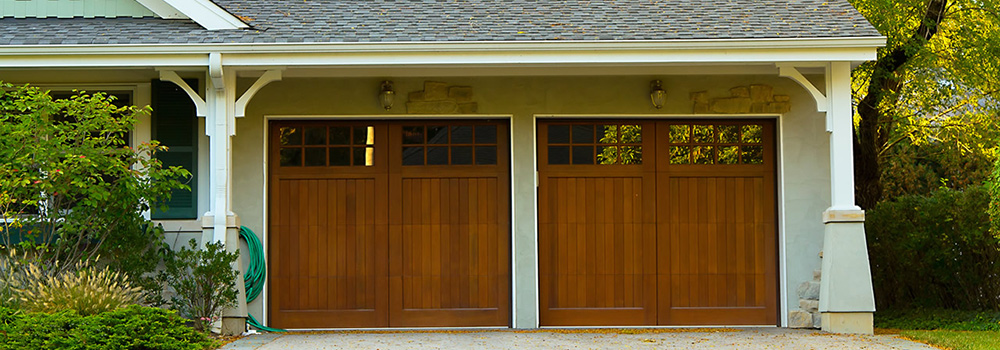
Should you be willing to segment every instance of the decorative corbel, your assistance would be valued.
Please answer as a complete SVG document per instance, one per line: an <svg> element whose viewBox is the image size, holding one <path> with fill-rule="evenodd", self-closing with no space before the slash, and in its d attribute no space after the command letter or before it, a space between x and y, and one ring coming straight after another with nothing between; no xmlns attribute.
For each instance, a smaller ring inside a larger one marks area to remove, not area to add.
<svg viewBox="0 0 1000 350"><path fill-rule="evenodd" d="M259 77L249 89L242 94L235 104L235 117L240 118L245 116L245 110L248 103L259 90L268 84L275 81L280 81L282 78L282 70L269 70Z"/></svg>
<svg viewBox="0 0 1000 350"><path fill-rule="evenodd" d="M207 115L206 103L204 99L178 75L173 71L159 71L160 75L160 80L168 81L173 83L182 89L186 93L196 106L196 115L200 117L206 117Z"/></svg>
<svg viewBox="0 0 1000 350"><path fill-rule="evenodd" d="M793 80L799 84L809 92L815 100L818 112L826 112L830 111L830 100L824 93L820 92L814 84L803 76L796 66L792 64L777 64L779 71L779 76L788 78ZM825 79L827 83L827 87L826 91L830 91L830 67L828 63L821 66L825 71ZM830 113L826 113L826 130L832 133L831 117Z"/></svg>

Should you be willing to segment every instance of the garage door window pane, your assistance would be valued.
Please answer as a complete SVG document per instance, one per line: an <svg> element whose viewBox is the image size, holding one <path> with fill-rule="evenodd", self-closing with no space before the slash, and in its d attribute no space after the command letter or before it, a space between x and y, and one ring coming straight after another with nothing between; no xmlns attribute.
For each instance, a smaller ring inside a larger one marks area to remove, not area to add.
<svg viewBox="0 0 1000 350"><path fill-rule="evenodd" d="M475 163L478 165L495 165L497 161L497 146L476 146L475 149ZM477 130L477 137L479 135Z"/></svg>
<svg viewBox="0 0 1000 350"><path fill-rule="evenodd" d="M335 147L329 149L329 166L347 166L351 164L351 152L349 147Z"/></svg>
<svg viewBox="0 0 1000 350"><path fill-rule="evenodd" d="M326 161L327 157L326 152L326 147L322 148L305 148L304 155L305 153L305 166L326 166Z"/></svg>
<svg viewBox="0 0 1000 350"><path fill-rule="evenodd" d="M574 125L572 128L572 143L594 143L594 125Z"/></svg>
<svg viewBox="0 0 1000 350"><path fill-rule="evenodd" d="M739 143L739 127L735 125L718 125L717 127L719 135L719 143Z"/></svg>
<svg viewBox="0 0 1000 350"><path fill-rule="evenodd" d="M686 146L670 146L670 164L690 164L690 157L691 151L690 147Z"/></svg>
<svg viewBox="0 0 1000 350"><path fill-rule="evenodd" d="M573 152L572 161L573 164L594 164L594 146L575 146L571 148Z"/></svg>
<svg viewBox="0 0 1000 350"><path fill-rule="evenodd" d="M473 126L453 126L451 129L451 143L456 144L471 144L473 141Z"/></svg>
<svg viewBox="0 0 1000 350"><path fill-rule="evenodd" d="M597 164L607 165L616 164L618 163L618 146L597 146Z"/></svg>
<svg viewBox="0 0 1000 350"><path fill-rule="evenodd" d="M554 165L569 164L569 146L548 146L548 163Z"/></svg>
<svg viewBox="0 0 1000 350"><path fill-rule="evenodd" d="M331 127L329 135L329 143L335 145L345 145L350 144L351 136L351 127Z"/></svg>
<svg viewBox="0 0 1000 350"><path fill-rule="evenodd" d="M424 147L404 147L402 154L402 161L403 165L424 165Z"/></svg>
<svg viewBox="0 0 1000 350"><path fill-rule="evenodd" d="M670 143L685 143L689 142L690 128L686 125L670 125Z"/></svg>
<svg viewBox="0 0 1000 350"><path fill-rule="evenodd" d="M642 143L642 125L621 125L619 129L620 134L622 143Z"/></svg>
<svg viewBox="0 0 1000 350"><path fill-rule="evenodd" d="M279 162L280 166L302 166L302 148L282 148L280 151L280 158Z"/></svg>
<svg viewBox="0 0 1000 350"><path fill-rule="evenodd" d="M618 125L598 125L597 128L598 143L609 144L618 143Z"/></svg>
<svg viewBox="0 0 1000 350"><path fill-rule="evenodd" d="M745 164L763 164L763 146L743 146L742 163Z"/></svg>
<svg viewBox="0 0 1000 350"><path fill-rule="evenodd" d="M427 156L427 165L448 165L448 147L428 147Z"/></svg>
<svg viewBox="0 0 1000 350"><path fill-rule="evenodd" d="M301 145L302 141L302 136L300 132L299 128L293 127L281 127L279 133L279 141L281 145Z"/></svg>
<svg viewBox="0 0 1000 350"><path fill-rule="evenodd" d="M427 126L427 144L448 144L448 128L445 126Z"/></svg>
<svg viewBox="0 0 1000 350"><path fill-rule="evenodd" d="M761 143L761 129L762 129L760 125L743 125L742 128L742 142L747 143Z"/></svg>
<svg viewBox="0 0 1000 350"><path fill-rule="evenodd" d="M718 152L718 164L739 164L739 146L720 146Z"/></svg>
<svg viewBox="0 0 1000 350"><path fill-rule="evenodd" d="M694 125L693 132L694 130L694 143L711 143L715 142L714 135L714 130L712 125Z"/></svg>
<svg viewBox="0 0 1000 350"><path fill-rule="evenodd" d="M452 146L451 149L451 164L456 165L469 165L473 163L473 148L470 146Z"/></svg>
<svg viewBox="0 0 1000 350"><path fill-rule="evenodd" d="M324 145L328 142L326 142L327 131L325 127L307 127L304 133L305 135L304 139L306 145Z"/></svg>
<svg viewBox="0 0 1000 350"><path fill-rule="evenodd" d="M493 144L497 143L497 127L494 125L480 125L475 127L475 143L480 144Z"/></svg>
<svg viewBox="0 0 1000 350"><path fill-rule="evenodd" d="M403 144L420 144L424 143L424 128L421 126L408 126L403 128L403 135L402 133L403 140Z"/></svg>
<svg viewBox="0 0 1000 350"><path fill-rule="evenodd" d="M620 158L619 160L620 164L633 165L637 165L642 164L642 146L622 146L619 154Z"/></svg>
<svg viewBox="0 0 1000 350"><path fill-rule="evenodd" d="M698 146L693 148L694 164L714 164L714 146Z"/></svg>
<svg viewBox="0 0 1000 350"><path fill-rule="evenodd" d="M551 143L567 144L570 140L570 129L569 125L549 125L548 128L548 142Z"/></svg>

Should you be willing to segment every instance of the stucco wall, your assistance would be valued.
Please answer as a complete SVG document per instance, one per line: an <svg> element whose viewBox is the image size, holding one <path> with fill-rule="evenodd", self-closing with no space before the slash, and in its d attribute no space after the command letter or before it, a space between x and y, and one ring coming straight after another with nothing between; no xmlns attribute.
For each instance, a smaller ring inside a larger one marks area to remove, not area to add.
<svg viewBox="0 0 1000 350"><path fill-rule="evenodd" d="M234 209L244 224L263 237L264 231L264 141L265 115L366 115L405 114L405 100L409 92L422 90L424 81L437 81L473 87L479 114L512 115L513 152L512 156L513 220L513 244L515 264L515 327L533 327L536 323L535 225L534 166L534 116L549 114L607 114L620 115L691 114L692 106L688 96L689 92L707 90L712 97L728 97L730 87L753 84L772 84L775 94L786 94L792 96L792 110L782 116L779 122L780 148L779 191L780 235L784 238L787 275L784 293L787 297L782 316L799 305L795 290L797 284L812 279L812 270L819 268L823 229L821 214L829 205L829 149L823 114L816 112L815 103L805 90L792 81L774 76L660 76L668 97L666 105L661 111L651 107L648 93L650 76L508 77L437 77L393 79L397 94L396 107L387 112L377 106L376 95L381 79L369 78L337 79L333 78L297 79L288 78L271 84L261 90L248 107L246 117L238 121L234 143ZM259 315L263 304L258 300L250 305L250 311ZM241 78L240 85L245 88L253 81Z"/></svg>

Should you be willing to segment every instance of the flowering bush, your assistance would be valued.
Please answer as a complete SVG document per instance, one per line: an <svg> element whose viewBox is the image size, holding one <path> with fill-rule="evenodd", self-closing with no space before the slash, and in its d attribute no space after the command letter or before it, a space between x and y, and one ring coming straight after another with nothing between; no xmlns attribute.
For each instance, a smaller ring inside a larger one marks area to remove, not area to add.
<svg viewBox="0 0 1000 350"><path fill-rule="evenodd" d="M54 99L45 91L29 86L16 87L0 82L0 244L4 247L18 246L31 256L46 262L42 267L56 273L73 269L73 264L100 255L115 261L129 261L159 241L147 227L148 221L140 215L154 203L162 203L175 188L187 188L180 180L191 175L188 171L175 167L165 169L153 155L166 148L155 142L129 146L126 138L139 116L150 109L115 105L115 98L101 93L87 94L82 91L67 99ZM105 242L130 245L130 249L102 251ZM134 264L115 264L116 268Z"/></svg>

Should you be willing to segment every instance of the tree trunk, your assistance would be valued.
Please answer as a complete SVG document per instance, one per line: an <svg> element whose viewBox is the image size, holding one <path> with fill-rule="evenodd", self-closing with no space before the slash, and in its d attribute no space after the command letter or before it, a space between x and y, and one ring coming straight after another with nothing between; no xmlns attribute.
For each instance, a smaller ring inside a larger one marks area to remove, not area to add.
<svg viewBox="0 0 1000 350"><path fill-rule="evenodd" d="M857 107L860 120L854 134L855 194L857 204L863 209L871 209L881 200L882 196L880 153L888 146L888 140L895 126L891 116L883 108L890 108L898 99L898 92L904 83L899 80L899 72L937 32L948 6L948 0L929 0L923 20L912 36L904 44L894 48L875 62L866 94Z"/></svg>

